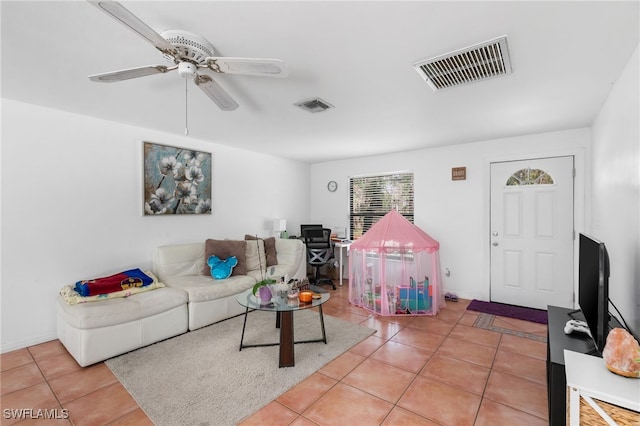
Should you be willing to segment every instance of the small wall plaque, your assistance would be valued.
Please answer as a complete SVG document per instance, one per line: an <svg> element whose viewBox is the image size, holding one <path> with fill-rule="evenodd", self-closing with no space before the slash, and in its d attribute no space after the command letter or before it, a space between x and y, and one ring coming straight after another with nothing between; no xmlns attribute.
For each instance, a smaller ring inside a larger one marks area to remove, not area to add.
<svg viewBox="0 0 640 426"><path fill-rule="evenodd" d="M466 167L456 167L452 168L452 175L451 177L453 181L460 180L466 180Z"/></svg>

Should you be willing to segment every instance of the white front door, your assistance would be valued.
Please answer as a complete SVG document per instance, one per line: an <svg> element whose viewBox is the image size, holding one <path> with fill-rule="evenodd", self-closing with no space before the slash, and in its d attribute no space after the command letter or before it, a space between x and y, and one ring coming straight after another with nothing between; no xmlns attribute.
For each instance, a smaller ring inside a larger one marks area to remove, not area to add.
<svg viewBox="0 0 640 426"><path fill-rule="evenodd" d="M490 301L547 310L547 305L573 308L574 288L573 284L574 192L574 160L573 156L491 163L491 232Z"/></svg>

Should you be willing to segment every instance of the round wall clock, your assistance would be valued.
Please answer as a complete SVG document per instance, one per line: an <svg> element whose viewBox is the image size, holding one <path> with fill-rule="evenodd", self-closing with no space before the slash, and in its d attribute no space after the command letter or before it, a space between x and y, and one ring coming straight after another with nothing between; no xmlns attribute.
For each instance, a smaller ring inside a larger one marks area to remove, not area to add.
<svg viewBox="0 0 640 426"><path fill-rule="evenodd" d="M331 192L335 192L337 189L337 183L334 181L329 181L327 185L327 189Z"/></svg>

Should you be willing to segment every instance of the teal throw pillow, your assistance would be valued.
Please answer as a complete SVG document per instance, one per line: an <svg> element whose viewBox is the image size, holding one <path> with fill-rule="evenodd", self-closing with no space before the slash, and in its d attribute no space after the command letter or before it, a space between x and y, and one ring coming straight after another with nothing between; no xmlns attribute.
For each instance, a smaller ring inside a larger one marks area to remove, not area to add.
<svg viewBox="0 0 640 426"><path fill-rule="evenodd" d="M238 264L238 259L234 256L229 257L226 259L221 259L214 255L213 255L208 258L207 263L210 267L211 275L214 279L225 279L231 276L234 267Z"/></svg>

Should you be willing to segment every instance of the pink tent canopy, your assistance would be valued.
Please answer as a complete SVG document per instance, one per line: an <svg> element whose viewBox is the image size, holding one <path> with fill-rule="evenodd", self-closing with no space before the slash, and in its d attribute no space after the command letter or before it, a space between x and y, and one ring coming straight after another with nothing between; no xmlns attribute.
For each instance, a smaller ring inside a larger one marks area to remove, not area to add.
<svg viewBox="0 0 640 426"><path fill-rule="evenodd" d="M350 248L349 275L349 299L351 303L381 315L436 315L444 302L440 280L439 243L418 227L411 223L393 209L371 227L368 231L352 244Z"/></svg>
<svg viewBox="0 0 640 426"><path fill-rule="evenodd" d="M359 249L371 251L386 252L400 251L402 252L411 251L415 252L424 251L431 253L439 249L439 242L434 239L421 229L407 220L400 214L393 209L376 223L362 236L352 244L351 249Z"/></svg>

